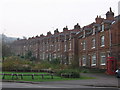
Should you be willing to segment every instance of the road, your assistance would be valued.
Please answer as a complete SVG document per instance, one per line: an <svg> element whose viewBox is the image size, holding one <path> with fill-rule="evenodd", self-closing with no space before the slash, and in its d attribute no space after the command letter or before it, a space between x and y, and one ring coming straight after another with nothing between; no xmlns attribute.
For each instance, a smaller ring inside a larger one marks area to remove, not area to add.
<svg viewBox="0 0 120 90"><path fill-rule="evenodd" d="M96 87L86 86L79 85L77 84L78 85L64 84L37 84L23 83L19 83L7 82L3 82L2 84L2 88L94 88Z"/></svg>

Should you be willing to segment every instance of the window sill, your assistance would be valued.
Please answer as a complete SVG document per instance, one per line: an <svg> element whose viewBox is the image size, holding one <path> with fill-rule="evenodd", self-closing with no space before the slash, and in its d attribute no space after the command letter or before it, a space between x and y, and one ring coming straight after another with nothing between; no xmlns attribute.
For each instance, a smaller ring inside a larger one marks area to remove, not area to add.
<svg viewBox="0 0 120 90"><path fill-rule="evenodd" d="M94 35L95 35L95 33L91 34Z"/></svg>
<svg viewBox="0 0 120 90"><path fill-rule="evenodd" d="M95 47L90 48L93 49L95 49Z"/></svg>
<svg viewBox="0 0 120 90"><path fill-rule="evenodd" d="M104 64L100 64L102 65L106 65L105 62Z"/></svg>
<svg viewBox="0 0 120 90"><path fill-rule="evenodd" d="M96 64L92 64L91 66L96 66Z"/></svg>
<svg viewBox="0 0 120 90"><path fill-rule="evenodd" d="M101 32L104 32L104 30L101 30Z"/></svg>
<svg viewBox="0 0 120 90"><path fill-rule="evenodd" d="M104 47L106 45L102 45L99 47Z"/></svg>
<svg viewBox="0 0 120 90"><path fill-rule="evenodd" d="M86 66L86 64L82 64L82 66Z"/></svg>

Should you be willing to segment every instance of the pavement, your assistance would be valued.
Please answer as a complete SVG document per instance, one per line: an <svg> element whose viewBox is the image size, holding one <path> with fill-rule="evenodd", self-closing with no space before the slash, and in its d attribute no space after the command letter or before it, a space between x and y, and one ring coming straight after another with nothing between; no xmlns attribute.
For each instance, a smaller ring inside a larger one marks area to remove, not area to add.
<svg viewBox="0 0 120 90"><path fill-rule="evenodd" d="M114 76L103 74L105 73L81 73L82 77L83 76L95 77L97 79L93 79L79 80L73 80L59 81L55 81L41 82L26 82L16 81L16 83L25 83L24 85L31 87L29 86L34 85L36 88L38 84L39 87L49 87L47 88L51 87L54 88L52 87L58 88L56 87L62 88L60 87L64 88L68 88L66 87L73 88L82 88L80 87L85 88L94 87L92 88L99 87L113 88L117 88L119 87L120 89L120 77L119 79ZM7 85L3 84L3 87L6 87L6 85L9 86L9 83L7 83L5 84Z"/></svg>

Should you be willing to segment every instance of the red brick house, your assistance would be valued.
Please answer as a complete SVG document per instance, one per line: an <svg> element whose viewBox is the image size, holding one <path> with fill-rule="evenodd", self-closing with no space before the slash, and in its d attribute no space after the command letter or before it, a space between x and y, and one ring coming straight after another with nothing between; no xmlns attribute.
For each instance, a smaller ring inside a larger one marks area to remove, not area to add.
<svg viewBox="0 0 120 90"><path fill-rule="evenodd" d="M95 18L95 22L81 28L79 24L75 25L74 28L75 29L68 30L67 26L63 28L63 32L59 32L57 28L52 35L50 31L48 31L46 36L42 34L39 36L34 37L27 39L23 39L15 41L12 45L12 49L15 54L18 55L23 56L29 51L33 52L32 53L32 56L36 58L38 61L45 60L51 61L53 59L57 59L59 58L61 62L61 64L71 64L72 59L73 60L77 60L79 62L79 66L82 67L97 68L102 69L106 69L106 63L107 57L112 56L117 60L117 67L119 67L120 65L120 15L114 17L114 14L111 9L106 13L106 19L102 18L100 17L102 16L98 16Z"/></svg>
<svg viewBox="0 0 120 90"><path fill-rule="evenodd" d="M118 63L119 62L120 62L120 45L119 39L120 41L120 27L119 29L120 21L120 16L116 17L114 17L114 13L112 11L110 7L110 12L109 10L106 14L106 19L97 16L94 23L93 21L93 23L82 28L80 32L79 32L77 36L78 36L79 40L78 45L79 51L79 65L81 66L93 68L106 69L106 67L107 57L112 56L113 58L114 56Z"/></svg>

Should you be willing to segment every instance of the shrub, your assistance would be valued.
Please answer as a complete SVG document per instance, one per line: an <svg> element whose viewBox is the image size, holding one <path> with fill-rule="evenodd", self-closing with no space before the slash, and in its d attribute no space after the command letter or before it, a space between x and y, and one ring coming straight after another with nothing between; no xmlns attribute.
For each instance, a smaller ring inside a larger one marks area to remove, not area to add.
<svg viewBox="0 0 120 90"><path fill-rule="evenodd" d="M60 64L60 59L58 58L54 58L56 59L52 59L50 62L51 64L55 64L56 65Z"/></svg>
<svg viewBox="0 0 120 90"><path fill-rule="evenodd" d="M64 70L60 70L55 73L59 76L61 76L61 74L66 74L64 73L68 74L72 74L74 78L79 78L80 76L80 72L78 70L72 69L66 69Z"/></svg>
<svg viewBox="0 0 120 90"><path fill-rule="evenodd" d="M39 62L35 63L35 65L31 68L34 70L47 69L51 68L51 64L47 61L43 61Z"/></svg>
<svg viewBox="0 0 120 90"><path fill-rule="evenodd" d="M15 56L10 56L12 57L7 57L4 61L2 65L2 69L5 70L9 71L10 70L27 70L31 69L31 67L32 63L30 61L26 60L20 58Z"/></svg>
<svg viewBox="0 0 120 90"><path fill-rule="evenodd" d="M85 73L89 73L89 70L88 69L84 69L80 72Z"/></svg>

